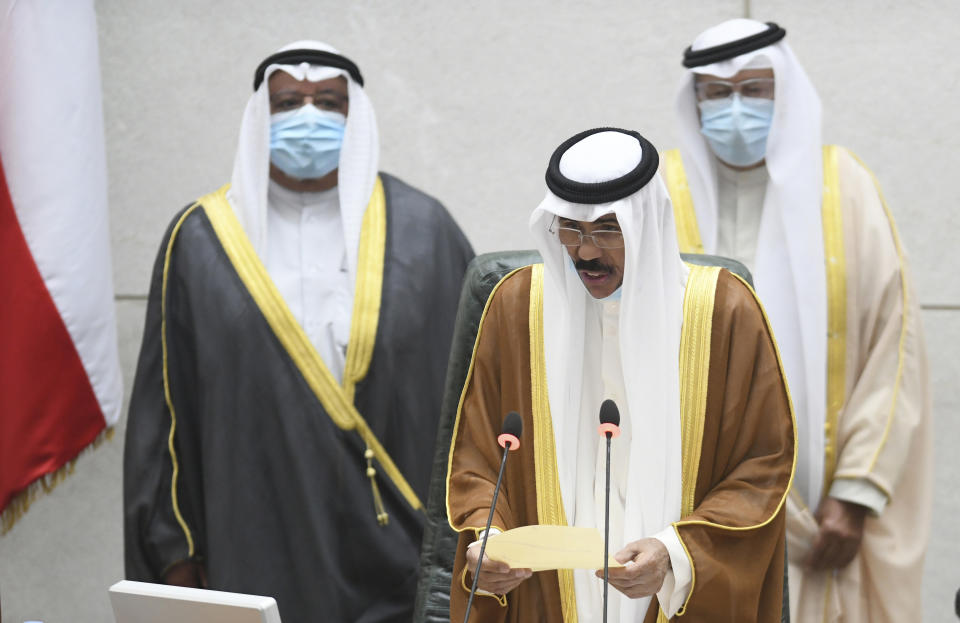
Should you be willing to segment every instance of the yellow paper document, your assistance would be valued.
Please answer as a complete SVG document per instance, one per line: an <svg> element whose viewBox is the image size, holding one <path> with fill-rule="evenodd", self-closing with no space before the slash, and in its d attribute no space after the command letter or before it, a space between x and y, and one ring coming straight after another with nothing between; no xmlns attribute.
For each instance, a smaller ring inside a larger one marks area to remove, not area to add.
<svg viewBox="0 0 960 623"><path fill-rule="evenodd" d="M536 571L559 569L603 569L603 539L599 531L592 528L545 525L533 525L513 529L502 533L490 536L486 546L485 553L490 559L507 563L513 568L526 568ZM622 567L621 563L617 562L611 554L609 558L609 567Z"/></svg>

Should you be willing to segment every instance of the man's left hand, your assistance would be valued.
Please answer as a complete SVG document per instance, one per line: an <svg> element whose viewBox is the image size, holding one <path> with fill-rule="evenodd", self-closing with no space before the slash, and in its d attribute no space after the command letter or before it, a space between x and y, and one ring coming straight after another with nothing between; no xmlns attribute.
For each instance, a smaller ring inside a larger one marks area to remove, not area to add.
<svg viewBox="0 0 960 623"><path fill-rule="evenodd" d="M669 553L663 543L656 539L649 538L631 542L615 554L614 558L619 562L624 563L624 567L609 568L609 583L626 596L635 599L653 595L660 589L670 565ZM603 569L596 571L597 577L603 578Z"/></svg>
<svg viewBox="0 0 960 623"><path fill-rule="evenodd" d="M815 517L819 525L819 530L806 564L812 569L818 570L843 568L853 560L857 553L862 539L864 523L868 509L861 505L829 497L824 498L816 512Z"/></svg>

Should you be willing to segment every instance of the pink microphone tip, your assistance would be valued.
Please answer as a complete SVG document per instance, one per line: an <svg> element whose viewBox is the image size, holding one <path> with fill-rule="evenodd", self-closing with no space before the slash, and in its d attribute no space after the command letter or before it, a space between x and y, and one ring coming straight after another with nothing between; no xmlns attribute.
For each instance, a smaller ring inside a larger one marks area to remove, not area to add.
<svg viewBox="0 0 960 623"><path fill-rule="evenodd" d="M603 423L598 426L598 431L601 437L605 437L608 433L612 438L618 437L621 432L620 427L614 424L610 423Z"/></svg>
<svg viewBox="0 0 960 623"><path fill-rule="evenodd" d="M512 434L508 433L501 433L497 439L498 443L502 448L507 448L509 444L509 450L511 451L515 450L519 448L520 442L518 437Z"/></svg>

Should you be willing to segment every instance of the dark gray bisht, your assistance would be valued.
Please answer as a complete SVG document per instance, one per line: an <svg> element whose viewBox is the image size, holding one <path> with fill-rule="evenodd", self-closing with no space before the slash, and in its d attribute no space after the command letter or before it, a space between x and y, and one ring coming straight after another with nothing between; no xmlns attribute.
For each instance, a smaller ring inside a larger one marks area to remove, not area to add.
<svg viewBox="0 0 960 623"><path fill-rule="evenodd" d="M169 379L176 419L174 439L178 470L176 497L185 530L175 513L171 488L173 463L167 446L172 421L164 396L161 336L161 283L169 229L154 269L144 335L130 407L124 461L125 564L127 579L157 582L172 565L188 558L191 539L194 558L205 565L210 589L275 596L284 621L408 621L412 614L424 513L414 511L386 477L377 476L390 524L378 526L364 456L365 446L357 434L339 429L325 412L242 283L203 210L196 209L185 219L173 245L169 266L166 311ZM426 500L445 371L462 277L474 251L441 204L389 175L382 175L387 204L387 231L382 300L374 353L368 375L357 386L355 404L420 499Z"/></svg>

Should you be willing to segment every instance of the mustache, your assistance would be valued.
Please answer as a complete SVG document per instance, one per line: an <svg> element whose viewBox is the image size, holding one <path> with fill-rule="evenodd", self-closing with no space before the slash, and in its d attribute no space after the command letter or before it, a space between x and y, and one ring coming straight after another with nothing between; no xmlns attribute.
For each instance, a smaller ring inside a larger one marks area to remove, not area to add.
<svg viewBox="0 0 960 623"><path fill-rule="evenodd" d="M587 260L579 259L574 264L577 271L583 270L593 272L604 272L613 273L614 271L612 266L604 264L597 259Z"/></svg>

